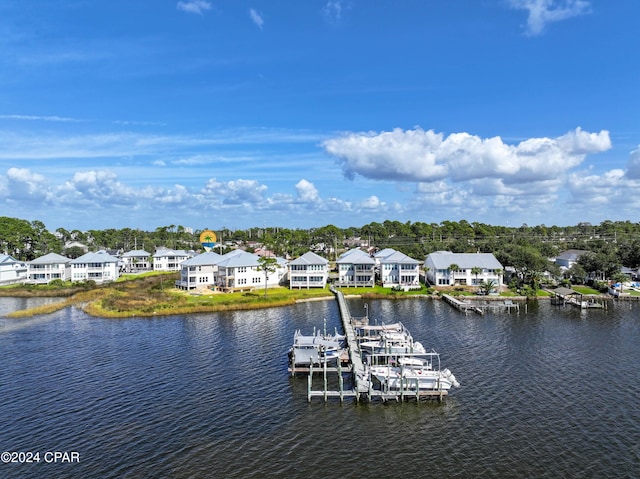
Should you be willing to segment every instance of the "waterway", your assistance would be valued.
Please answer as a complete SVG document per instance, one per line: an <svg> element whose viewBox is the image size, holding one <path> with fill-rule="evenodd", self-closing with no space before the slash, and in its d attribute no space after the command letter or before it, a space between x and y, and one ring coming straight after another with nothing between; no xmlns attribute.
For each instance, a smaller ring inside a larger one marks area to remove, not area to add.
<svg viewBox="0 0 640 479"><path fill-rule="evenodd" d="M118 320L94 319L73 308L31 319L6 319L3 314L44 301L0 297L0 451L40 453L40 463L0 463L0 478L186 478L341 477L578 478L591 477L640 478L640 305L613 301L606 311L553 306L546 302L530 303L526 311L463 315L439 300L368 301L369 318L382 322L403 321L417 340L441 353L442 366L450 368L462 385L443 401L371 403L306 401L306 378L289 378L285 356L296 328L310 334L314 328L340 328L336 301L323 301L258 311ZM52 462L47 452L77 453L72 462ZM364 301L348 299L353 316L364 316Z"/></svg>

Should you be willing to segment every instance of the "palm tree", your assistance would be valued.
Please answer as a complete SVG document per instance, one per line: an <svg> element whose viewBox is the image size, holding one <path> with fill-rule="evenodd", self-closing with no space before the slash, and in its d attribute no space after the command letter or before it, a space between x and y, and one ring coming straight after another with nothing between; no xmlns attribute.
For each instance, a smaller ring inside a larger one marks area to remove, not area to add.
<svg viewBox="0 0 640 479"><path fill-rule="evenodd" d="M460 268L458 264L452 263L454 264L449 265L449 269L448 269L450 277L450 284L455 284L455 272L459 270ZM452 278L453 280L452 282L451 280Z"/></svg>
<svg viewBox="0 0 640 479"><path fill-rule="evenodd" d="M483 271L483 269L479 267L472 267L471 270L471 274L474 274L476 279L475 283L477 286L478 282L478 275L482 273Z"/></svg>
<svg viewBox="0 0 640 479"><path fill-rule="evenodd" d="M480 290L484 295L488 295L496 288L497 284L496 280L490 279L489 280L483 281L480 284Z"/></svg>

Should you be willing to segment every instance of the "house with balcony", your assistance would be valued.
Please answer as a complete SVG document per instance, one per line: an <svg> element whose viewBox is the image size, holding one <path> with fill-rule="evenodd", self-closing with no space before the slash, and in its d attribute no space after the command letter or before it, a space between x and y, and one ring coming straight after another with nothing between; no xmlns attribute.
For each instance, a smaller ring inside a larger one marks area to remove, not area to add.
<svg viewBox="0 0 640 479"><path fill-rule="evenodd" d="M383 287L400 287L406 289L420 289L420 268L421 262L390 248L386 248L374 254L374 260L377 266L379 279Z"/></svg>
<svg viewBox="0 0 640 479"><path fill-rule="evenodd" d="M153 254L153 271L179 271L181 263L194 256L195 255L182 250L164 249L160 249Z"/></svg>
<svg viewBox="0 0 640 479"><path fill-rule="evenodd" d="M150 271L154 268L151 261L151 255L149 252L142 250L134 250L123 253L121 257L123 265L123 270L128 273L134 273Z"/></svg>
<svg viewBox="0 0 640 479"><path fill-rule="evenodd" d="M27 269L28 282L32 284L47 284L53 280L67 281L71 279L71 259L55 253L49 253L26 263Z"/></svg>
<svg viewBox="0 0 640 479"><path fill-rule="evenodd" d="M504 268L492 253L455 253L443 251L437 251L428 255L425 261L426 277L430 284L437 286L469 285L478 286L484 281L494 281L498 287L503 286L503 278Z"/></svg>
<svg viewBox="0 0 640 479"><path fill-rule="evenodd" d="M119 259L109 254L105 251L100 251L96 252L90 252L70 261L71 269L71 281L85 281L92 280L98 283L104 283L116 280L119 276Z"/></svg>
<svg viewBox="0 0 640 479"><path fill-rule="evenodd" d="M355 248L347 251L340 256L336 262L338 269L338 273L337 286L342 287L373 287L375 284L375 268L376 262L369 254L359 249Z"/></svg>
<svg viewBox="0 0 640 479"><path fill-rule="evenodd" d="M289 272L289 279L290 289L315 288L324 288L327 283L329 272L329 261L326 259L310 251L291 261L288 266Z"/></svg>
<svg viewBox="0 0 640 479"><path fill-rule="evenodd" d="M215 285L224 290L231 290L261 288L265 288L265 273L260 270L259 256L242 250L237 249L223 255L217 264L218 268ZM272 273L268 274L266 281L266 287L272 287L280 285L286 275L287 271L286 263L282 258L277 258L276 270Z"/></svg>
<svg viewBox="0 0 640 479"><path fill-rule="evenodd" d="M222 258L221 254L210 251L188 259L181 263L180 275L180 279L176 281L176 287L185 290L189 290L203 287L208 288L217 283L218 267L218 263Z"/></svg>
<svg viewBox="0 0 640 479"><path fill-rule="evenodd" d="M22 283L27 280L27 267L25 263L16 259L9 255L0 254L0 284L9 284Z"/></svg>

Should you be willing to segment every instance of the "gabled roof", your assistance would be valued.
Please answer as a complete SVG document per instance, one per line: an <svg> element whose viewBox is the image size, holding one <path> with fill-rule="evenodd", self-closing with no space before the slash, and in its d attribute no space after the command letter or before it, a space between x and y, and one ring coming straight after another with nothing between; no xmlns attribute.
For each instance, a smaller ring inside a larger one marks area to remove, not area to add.
<svg viewBox="0 0 640 479"><path fill-rule="evenodd" d="M122 256L123 258L132 257L149 257L150 253L146 251L142 250L134 250L126 252Z"/></svg>
<svg viewBox="0 0 640 479"><path fill-rule="evenodd" d="M415 265L420 264L420 261L414 259L398 251L394 251L394 252L385 257L380 258L380 264L411 264Z"/></svg>
<svg viewBox="0 0 640 479"><path fill-rule="evenodd" d="M348 251L342 254L336 263L349 264L367 264L374 265L376 261L366 253L361 250L356 248Z"/></svg>
<svg viewBox="0 0 640 479"><path fill-rule="evenodd" d="M241 250L237 249L223 255L218 263L219 266L227 268L240 267L255 267L259 266L258 260L259 258L258 256L248 252Z"/></svg>
<svg viewBox="0 0 640 479"><path fill-rule="evenodd" d="M559 255L558 255L556 259L566 260L571 261L577 261L578 258L582 255L589 252L590 251L584 250L570 249L563 252Z"/></svg>
<svg viewBox="0 0 640 479"><path fill-rule="evenodd" d="M162 249L157 251L153 254L153 258L167 257L174 256L187 257L194 256L184 250Z"/></svg>
<svg viewBox="0 0 640 479"><path fill-rule="evenodd" d="M376 259L380 259L385 258L394 253L397 251L391 248L385 248L375 253L374 256Z"/></svg>
<svg viewBox="0 0 640 479"><path fill-rule="evenodd" d="M503 269L503 267L498 261L492 253L455 253L439 251L431 253L427 256L427 263L430 259L436 269L448 269L451 264L456 264L463 270L478 267L485 269Z"/></svg>
<svg viewBox="0 0 640 479"><path fill-rule="evenodd" d="M90 252L70 261L71 264L94 263L118 263L119 259L106 253L106 252L102 250L97 252Z"/></svg>
<svg viewBox="0 0 640 479"><path fill-rule="evenodd" d="M329 263L328 260L312 252L308 252L297 258L288 264L295 265L325 265Z"/></svg>
<svg viewBox="0 0 640 479"><path fill-rule="evenodd" d="M221 255L212 251L210 251L195 256L181 263L181 266L206 266L218 264L221 261L222 257Z"/></svg>
<svg viewBox="0 0 640 479"><path fill-rule="evenodd" d="M17 260L11 256L9 255L0 254L0 264L8 264L19 263L21 264L22 262Z"/></svg>
<svg viewBox="0 0 640 479"><path fill-rule="evenodd" d="M69 258L52 252L35 259L29 262L29 264L34 265L60 264L65 264L70 262L72 260Z"/></svg>

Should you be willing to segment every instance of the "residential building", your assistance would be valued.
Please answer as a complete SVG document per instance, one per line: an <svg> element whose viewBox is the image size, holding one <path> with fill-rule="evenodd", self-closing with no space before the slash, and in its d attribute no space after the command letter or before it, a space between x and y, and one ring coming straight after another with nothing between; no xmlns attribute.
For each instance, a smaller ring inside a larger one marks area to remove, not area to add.
<svg viewBox="0 0 640 479"><path fill-rule="evenodd" d="M194 256L195 255L182 250L164 249L160 249L153 254L153 271L179 271L181 263Z"/></svg>
<svg viewBox="0 0 640 479"><path fill-rule="evenodd" d="M375 261L368 253L356 248L347 251L340 256L336 262L338 269L338 276L337 285L341 287L373 287L375 283Z"/></svg>
<svg viewBox="0 0 640 479"><path fill-rule="evenodd" d="M374 256L374 260L377 265L379 273L379 278L383 287L402 287L406 289L420 289L420 261L414 259L389 247L378 252Z"/></svg>
<svg viewBox="0 0 640 479"><path fill-rule="evenodd" d="M215 252L209 251L188 259L181 263L181 268L180 279L176 281L176 288L188 290L203 287L209 287L216 284L217 280L218 267L218 263L223 257Z"/></svg>
<svg viewBox="0 0 640 479"><path fill-rule="evenodd" d="M142 250L134 250L122 254L123 270L128 273L133 273L153 270L153 266L151 260L151 255L149 252Z"/></svg>
<svg viewBox="0 0 640 479"><path fill-rule="evenodd" d="M584 254L589 252L585 250L570 249L563 252L555 258L555 264L561 268L565 269L569 269L578 262L578 259Z"/></svg>
<svg viewBox="0 0 640 479"><path fill-rule="evenodd" d="M289 279L290 289L313 288L324 288L327 283L329 272L329 261L313 252L307 252L289 263Z"/></svg>
<svg viewBox="0 0 640 479"><path fill-rule="evenodd" d="M71 267L71 281L81 281L92 280L98 283L103 283L116 280L119 277L118 270L119 259L110 255L105 251L100 251L96 252L90 252L70 261Z"/></svg>
<svg viewBox="0 0 640 479"><path fill-rule="evenodd" d="M497 286L502 286L503 280L504 267L498 261L492 253L455 253L443 251L438 251L428 255L425 262L425 267L427 280L433 285L438 286L447 286L456 284L461 285L479 285L484 281L494 280ZM457 265L457 269L454 271L449 268L453 265Z"/></svg>
<svg viewBox="0 0 640 479"><path fill-rule="evenodd" d="M265 288L265 273L260 270L259 256L242 250L237 249L223 255L218 263L218 272L215 285L224 289L233 289L259 287ZM279 285L286 274L287 270L285 261L281 258L277 258L276 271L267 275L266 287L275 286Z"/></svg>
<svg viewBox="0 0 640 479"><path fill-rule="evenodd" d="M9 284L25 282L27 278L27 267L25 263L14 258L8 255L0 254L0 284Z"/></svg>
<svg viewBox="0 0 640 479"><path fill-rule="evenodd" d="M46 284L53 280L57 280L67 281L71 279L71 259L55 253L49 253L34 260L27 262L27 270L28 282L34 284Z"/></svg>

